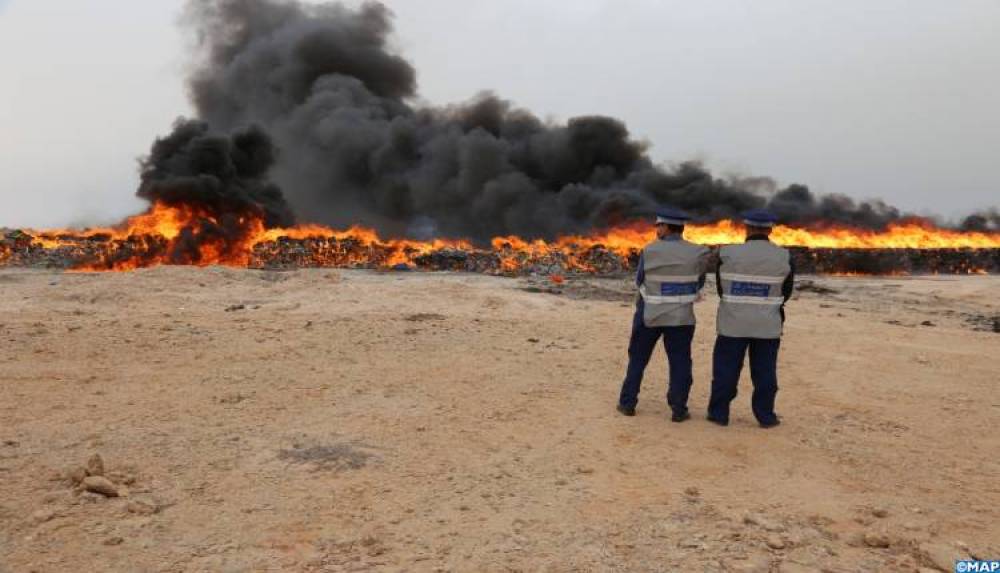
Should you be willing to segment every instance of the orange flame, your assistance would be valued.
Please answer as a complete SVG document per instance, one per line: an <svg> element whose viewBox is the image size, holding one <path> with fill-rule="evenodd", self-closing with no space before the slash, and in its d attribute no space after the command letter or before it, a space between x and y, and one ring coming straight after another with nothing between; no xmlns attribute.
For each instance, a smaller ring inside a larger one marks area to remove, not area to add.
<svg viewBox="0 0 1000 573"><path fill-rule="evenodd" d="M151 257L134 256L98 261L77 270L126 270L172 262L169 254L185 234L198 245L199 253L184 264L248 266L255 246L285 239L323 239L350 240L363 247L377 247L390 254L379 262L386 266L413 264L417 257L444 249L476 250L469 241L437 239L431 241L383 240L374 230L362 227L339 230L317 225L303 225L292 228L266 229L260 217L244 215L228 223L240 230L238 239L197 236L198 222L206 220L219 225L212 215L192 207L155 204L147 212L129 218L119 226L79 231L55 230L33 232L35 245L48 249L71 247L83 240L128 241L161 246ZM964 232L938 228L925 221L915 220L891 225L883 232L836 226L810 229L777 226L770 237L778 244L797 247L871 249L1000 248L1000 233ZM503 270L515 272L526 258L538 259L561 254L572 270L590 271L581 256L597 245L625 258L655 239L655 231L650 224L633 224L585 236L564 236L553 241L529 240L515 236L499 237L492 240L493 252L498 256ZM745 232L741 226L728 220L713 224L688 226L684 236L692 242L710 245L732 244L743 241Z"/></svg>

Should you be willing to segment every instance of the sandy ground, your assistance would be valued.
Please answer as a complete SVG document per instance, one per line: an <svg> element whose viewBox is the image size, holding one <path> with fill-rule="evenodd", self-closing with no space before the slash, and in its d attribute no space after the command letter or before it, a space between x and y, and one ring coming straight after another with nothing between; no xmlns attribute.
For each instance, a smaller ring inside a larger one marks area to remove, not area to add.
<svg viewBox="0 0 1000 573"><path fill-rule="evenodd" d="M663 352L653 358L635 419L615 413L632 312L625 281L572 282L556 294L522 280L467 275L317 271L275 273L217 269L163 268L128 274L91 275L15 270L0 272L0 571L51 571L880 571L950 570L949 560L967 554L1000 560L1000 335L992 333L992 317L1000 314L1000 277L897 279L816 279L814 284L837 292L802 292L791 304L780 364L779 429L761 430L752 421L746 377L728 429L705 422L716 297L698 306L692 421L678 426L667 421ZM95 452L121 496L110 499L75 485Z"/></svg>

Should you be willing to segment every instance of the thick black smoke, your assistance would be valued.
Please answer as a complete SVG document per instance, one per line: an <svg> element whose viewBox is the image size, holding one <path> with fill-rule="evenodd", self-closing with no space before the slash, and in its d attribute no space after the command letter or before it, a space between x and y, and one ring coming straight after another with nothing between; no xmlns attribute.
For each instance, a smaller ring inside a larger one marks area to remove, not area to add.
<svg viewBox="0 0 1000 573"><path fill-rule="evenodd" d="M1000 211L994 208L971 214L964 219L961 225L961 229L968 231L991 232L1000 232Z"/></svg>
<svg viewBox="0 0 1000 573"><path fill-rule="evenodd" d="M141 184L137 195L156 203L194 210L197 216L194 222L183 230L170 258L177 263L197 263L200 256L199 245L209 242L219 245L225 254L239 251L242 240L251 229L246 223L249 218L262 220L267 227L288 226L294 223L294 218L278 187L265 179L274 162L275 151L268 134L253 126L225 135L213 134L205 122L180 120L175 124L173 132L167 137L156 141L149 156L141 164Z"/></svg>
<svg viewBox="0 0 1000 573"><path fill-rule="evenodd" d="M770 206L788 223L838 222L877 228L900 217L900 212L880 202L858 204L845 196L816 196L800 184L779 190L770 179L722 180L692 162L670 169L654 166L641 142L633 140L623 122L604 116L579 117L554 126L494 95L484 94L467 103L445 108L421 108L410 104L417 90L415 69L386 45L392 30L390 11L379 3L368 3L356 10L339 4L312 5L292 0L190 0L186 20L196 33L199 60L190 80L190 94L201 120L225 134L257 124L273 136L282 154L272 173L301 219L340 226L362 222L390 235L446 235L480 239L512 233L539 238L584 231L650 216L663 203L685 208L705 221L728 217L748 208ZM275 188L262 183L263 170L252 170L233 180L268 212L270 221L286 220L288 213ZM239 138L264 141L259 131L227 142L214 138L216 146L242 151ZM172 192L144 186L143 196L178 196L186 186L171 184ZM219 151L219 169L235 168L238 161ZM269 145L247 152L256 159L273 157Z"/></svg>

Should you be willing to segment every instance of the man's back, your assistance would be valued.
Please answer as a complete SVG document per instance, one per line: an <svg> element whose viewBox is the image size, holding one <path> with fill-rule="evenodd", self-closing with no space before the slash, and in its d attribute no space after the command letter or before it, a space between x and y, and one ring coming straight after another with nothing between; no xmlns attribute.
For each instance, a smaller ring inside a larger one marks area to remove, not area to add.
<svg viewBox="0 0 1000 573"><path fill-rule="evenodd" d="M783 285L791 273L790 252L766 240L750 240L743 244L726 246L720 249L719 288L722 299L720 304L717 323L719 334L732 337L766 338L780 338L782 333L781 307L784 302Z"/></svg>
<svg viewBox="0 0 1000 573"><path fill-rule="evenodd" d="M645 307L644 318L647 326L674 326L695 324L693 304L703 283L703 276L707 269L710 251L707 247L694 244L680 238L672 240L656 240L644 249L642 259L642 277L641 286Z"/></svg>

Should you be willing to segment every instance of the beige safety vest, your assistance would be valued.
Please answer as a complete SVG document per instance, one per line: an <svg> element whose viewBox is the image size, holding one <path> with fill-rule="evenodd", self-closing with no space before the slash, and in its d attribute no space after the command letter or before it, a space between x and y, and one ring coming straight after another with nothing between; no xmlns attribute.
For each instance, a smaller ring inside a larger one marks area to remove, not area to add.
<svg viewBox="0 0 1000 573"><path fill-rule="evenodd" d="M790 252L768 241L757 240L738 245L725 246L720 249L720 274L722 296L717 317L718 334L725 336L770 339L780 338L783 330L781 311L784 301L781 287L791 271Z"/></svg>
<svg viewBox="0 0 1000 573"><path fill-rule="evenodd" d="M706 272L710 258L710 251L707 247L682 240L657 240L646 247L643 252L644 282L640 285L639 290L644 302L643 322L648 327L656 327L694 325L696 321L693 306L698 294L700 277Z"/></svg>

